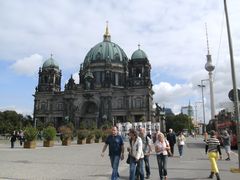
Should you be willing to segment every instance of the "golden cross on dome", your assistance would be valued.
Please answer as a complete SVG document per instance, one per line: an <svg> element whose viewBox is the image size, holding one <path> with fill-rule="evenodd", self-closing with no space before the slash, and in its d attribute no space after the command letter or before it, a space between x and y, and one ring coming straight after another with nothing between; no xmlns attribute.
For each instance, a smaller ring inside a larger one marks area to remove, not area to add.
<svg viewBox="0 0 240 180"><path fill-rule="evenodd" d="M106 21L106 28L105 35L107 35L107 36L111 34L109 34L108 25L108 21Z"/></svg>

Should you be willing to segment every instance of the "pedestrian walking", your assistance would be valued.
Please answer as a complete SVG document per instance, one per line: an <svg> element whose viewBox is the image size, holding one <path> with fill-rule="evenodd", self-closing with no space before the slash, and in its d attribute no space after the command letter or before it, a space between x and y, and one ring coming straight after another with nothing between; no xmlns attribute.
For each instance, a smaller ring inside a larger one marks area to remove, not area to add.
<svg viewBox="0 0 240 180"><path fill-rule="evenodd" d="M174 154L174 146L176 143L176 136L174 132L173 133L173 129L170 128L169 131L168 135L167 133L167 137L168 143L169 141L171 155L169 156L173 156Z"/></svg>
<svg viewBox="0 0 240 180"><path fill-rule="evenodd" d="M180 159L183 155L183 151L186 139L184 135L183 136L183 132L180 132L177 138L178 152L179 150Z"/></svg>
<svg viewBox="0 0 240 180"><path fill-rule="evenodd" d="M146 179L149 179L151 174L150 169L149 157L152 150L151 147L151 141L150 137L146 134L145 128L141 128L140 127L139 136L142 140L143 146L144 159L145 169L146 175Z"/></svg>
<svg viewBox="0 0 240 180"><path fill-rule="evenodd" d="M118 170L120 158L122 161L124 158L124 145L122 137L119 135L118 134L118 130L116 126L113 126L112 129L112 134L108 136L105 142L105 144L102 150L101 156L104 157L104 153L108 145L109 147L109 154L112 170L111 180L118 180L119 176L120 178Z"/></svg>
<svg viewBox="0 0 240 180"><path fill-rule="evenodd" d="M229 133L226 131L228 130L224 130L221 136L222 140L223 146L227 155L227 158L225 160L229 161L230 159L231 145L231 141Z"/></svg>
<svg viewBox="0 0 240 180"><path fill-rule="evenodd" d="M24 141L24 134L22 130L21 129L18 136L20 143L20 145L21 147Z"/></svg>
<svg viewBox="0 0 240 180"><path fill-rule="evenodd" d="M167 166L168 152L166 151L170 150L170 147L168 142L163 133L159 133L157 137L157 139L155 145L155 149L157 156L157 160L159 172L160 180L167 180Z"/></svg>
<svg viewBox="0 0 240 180"><path fill-rule="evenodd" d="M220 144L219 140L216 137L216 132L213 130L212 129L210 133L210 137L206 142L206 146L205 151L208 156L211 166L211 170L210 174L208 178L213 178L215 173L217 180L220 180L219 171L217 164L217 160L218 160L220 154L220 159L222 159Z"/></svg>
<svg viewBox="0 0 240 180"><path fill-rule="evenodd" d="M139 170L139 174L140 180L144 180L144 170L143 163L144 159L143 146L142 140L137 134L136 130L132 129L129 130L129 134L130 140L129 138L130 144L130 148L129 146L128 150L130 154L130 165L129 163L130 168L129 173L130 173L129 180L135 180L136 172L137 167L139 167L138 172Z"/></svg>
<svg viewBox="0 0 240 180"><path fill-rule="evenodd" d="M14 144L17 138L16 132L14 130L13 132L10 139L11 144L11 148L14 148Z"/></svg>

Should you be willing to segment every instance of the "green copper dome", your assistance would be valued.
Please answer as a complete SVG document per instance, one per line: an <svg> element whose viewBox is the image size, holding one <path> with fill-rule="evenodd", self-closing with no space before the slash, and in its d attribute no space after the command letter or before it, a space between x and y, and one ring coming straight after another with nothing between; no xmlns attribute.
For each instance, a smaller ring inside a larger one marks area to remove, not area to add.
<svg viewBox="0 0 240 180"><path fill-rule="evenodd" d="M99 61L107 61L112 62L121 63L128 60L128 59L125 53L122 48L118 45L112 42L111 41L111 37L109 33L108 32L108 26L104 35L104 40L96 45L92 48L90 50L87 54L84 60L84 63L91 63Z"/></svg>
<svg viewBox="0 0 240 180"><path fill-rule="evenodd" d="M59 66L56 62L52 57L52 54L51 57L48 59L43 63L43 67L41 68L55 68L59 69Z"/></svg>
<svg viewBox="0 0 240 180"><path fill-rule="evenodd" d="M144 59L148 59L148 58L145 52L139 48L138 50L134 51L134 52L131 57L132 60Z"/></svg>

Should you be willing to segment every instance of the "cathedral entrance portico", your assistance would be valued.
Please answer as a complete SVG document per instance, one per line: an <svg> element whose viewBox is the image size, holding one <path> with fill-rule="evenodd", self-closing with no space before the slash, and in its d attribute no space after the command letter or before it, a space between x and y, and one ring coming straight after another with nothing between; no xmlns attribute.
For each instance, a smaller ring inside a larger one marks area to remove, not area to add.
<svg viewBox="0 0 240 180"><path fill-rule="evenodd" d="M97 104L95 102L91 101L87 101L83 103L81 110L81 114L79 119L80 121L80 126L92 127L93 126L97 127L98 123L99 113L99 108Z"/></svg>

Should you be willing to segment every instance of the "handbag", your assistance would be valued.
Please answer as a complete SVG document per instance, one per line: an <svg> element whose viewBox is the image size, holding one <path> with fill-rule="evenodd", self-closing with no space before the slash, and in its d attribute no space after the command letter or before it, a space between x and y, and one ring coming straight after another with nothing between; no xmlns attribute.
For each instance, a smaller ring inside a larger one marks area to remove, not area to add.
<svg viewBox="0 0 240 180"><path fill-rule="evenodd" d="M126 161L127 164L130 164L130 155L129 153Z"/></svg>
<svg viewBox="0 0 240 180"><path fill-rule="evenodd" d="M168 156L172 156L172 154L170 150L167 150Z"/></svg>

